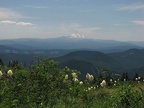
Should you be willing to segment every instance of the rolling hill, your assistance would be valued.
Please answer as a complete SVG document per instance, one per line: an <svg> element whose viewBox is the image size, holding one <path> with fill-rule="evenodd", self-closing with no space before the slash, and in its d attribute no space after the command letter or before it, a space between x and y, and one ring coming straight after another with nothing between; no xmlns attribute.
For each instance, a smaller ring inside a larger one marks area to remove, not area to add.
<svg viewBox="0 0 144 108"><path fill-rule="evenodd" d="M76 52L72 52L61 57L56 58L55 60L59 61L59 67L62 68L66 66L72 69L75 69L81 72L80 78L84 78L87 72L88 74L88 72L96 76L98 75L98 70L102 67L107 67L111 70L114 70L112 71L119 69L117 68L121 68L121 65L114 60L112 58L105 54L101 52L95 51L74 51Z"/></svg>
<svg viewBox="0 0 144 108"><path fill-rule="evenodd" d="M112 53L106 54L101 52L95 51L78 51L72 52L61 57L56 58L56 60L60 62L60 63L59 67L63 68L63 67L67 66L72 69L75 69L81 72L83 78L83 72L84 74L88 72L90 72L89 73L97 75L100 68L107 67L112 73L116 73L120 74L123 72L133 73L133 74L137 72L143 75L144 57L144 50L142 49L131 49L122 52ZM136 71L137 70L139 71Z"/></svg>
<svg viewBox="0 0 144 108"><path fill-rule="evenodd" d="M144 49L139 50L141 49L131 49L117 53L113 53L107 54L117 61L125 66L125 68L131 69L130 68L132 69L133 68L138 68L144 66Z"/></svg>

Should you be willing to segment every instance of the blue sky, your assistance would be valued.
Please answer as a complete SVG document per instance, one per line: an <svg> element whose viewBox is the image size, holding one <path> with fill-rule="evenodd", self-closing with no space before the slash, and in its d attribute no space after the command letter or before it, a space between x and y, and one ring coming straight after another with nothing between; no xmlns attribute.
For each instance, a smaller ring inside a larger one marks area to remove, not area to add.
<svg viewBox="0 0 144 108"><path fill-rule="evenodd" d="M144 41L144 0L0 0L0 39L19 38L51 38L70 35L76 33L83 35L86 38L104 39L109 40L132 41Z"/></svg>

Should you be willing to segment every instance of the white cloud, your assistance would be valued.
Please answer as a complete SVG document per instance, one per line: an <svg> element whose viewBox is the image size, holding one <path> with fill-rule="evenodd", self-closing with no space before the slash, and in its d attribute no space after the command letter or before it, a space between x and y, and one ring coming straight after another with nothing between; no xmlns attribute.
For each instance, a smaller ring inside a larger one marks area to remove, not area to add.
<svg viewBox="0 0 144 108"><path fill-rule="evenodd" d="M98 31L102 29L99 27L89 27L76 23L63 24L51 25L40 25L38 26L28 21L28 22L18 20L12 19L0 19L0 33L4 38L7 37L11 38L22 37L37 37L41 36L41 38L54 37L65 36L69 36L74 33L77 33L85 36L86 38L91 37L92 37L97 34ZM80 37L79 35L75 35L78 37L78 36ZM19 27L20 26L22 27ZM7 32L8 31L10 32Z"/></svg>
<svg viewBox="0 0 144 108"><path fill-rule="evenodd" d="M144 10L144 4L131 4L133 5L128 5L119 7L118 10L128 10L133 11L140 10Z"/></svg>
<svg viewBox="0 0 144 108"><path fill-rule="evenodd" d="M139 25L144 25L144 20L138 20L134 21L130 21L133 23Z"/></svg>
<svg viewBox="0 0 144 108"><path fill-rule="evenodd" d="M18 19L23 18L25 17L20 14L19 13L7 8L0 8L0 19Z"/></svg>
<svg viewBox="0 0 144 108"><path fill-rule="evenodd" d="M2 20L4 21L0 21L0 24L12 24L24 26L33 25L32 23L28 22L17 22L9 20Z"/></svg>
<svg viewBox="0 0 144 108"><path fill-rule="evenodd" d="M24 26L33 25L32 23L28 22L17 22L16 25L20 25Z"/></svg>
<svg viewBox="0 0 144 108"><path fill-rule="evenodd" d="M16 24L16 22L15 21L5 20L4 21L0 21L1 24Z"/></svg>

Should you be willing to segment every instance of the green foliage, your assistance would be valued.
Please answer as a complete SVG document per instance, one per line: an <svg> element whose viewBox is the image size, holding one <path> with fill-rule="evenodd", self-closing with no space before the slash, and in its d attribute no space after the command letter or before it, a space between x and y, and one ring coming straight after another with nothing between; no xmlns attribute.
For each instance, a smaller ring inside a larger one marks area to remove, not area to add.
<svg viewBox="0 0 144 108"><path fill-rule="evenodd" d="M111 96L112 101L111 99L112 103L113 102L112 106L114 107L123 108L137 108L135 107L139 108L143 108L144 106L143 101L144 103L144 97L143 99L144 95L144 89L143 91L140 87L139 91L134 91L131 86L132 85L126 85L128 84L121 86L120 87L117 93L116 94Z"/></svg>
<svg viewBox="0 0 144 108"><path fill-rule="evenodd" d="M80 73L76 70L72 70L67 67L61 69L57 68L58 63L50 58L41 58L35 57L35 60L33 64L29 69L21 67L22 68L17 68L17 65L11 66L10 67L4 66L0 67L2 74L0 78L0 108L78 108L76 107L83 108L136 108L134 107L142 108L144 105L143 100L144 102L144 93L143 89L134 90L133 84L137 86L140 83L126 81L124 82L118 81L118 79L111 79L114 81L110 82L108 79L106 82L106 87L101 87L100 83L106 78L112 78L107 73L111 73L106 69L102 69L102 78L96 78L92 81L86 80L81 81L78 77ZM12 70L13 74L8 72L8 70ZM140 84L144 84L141 80ZM116 84L116 86L113 85ZM130 86L127 85L130 84Z"/></svg>

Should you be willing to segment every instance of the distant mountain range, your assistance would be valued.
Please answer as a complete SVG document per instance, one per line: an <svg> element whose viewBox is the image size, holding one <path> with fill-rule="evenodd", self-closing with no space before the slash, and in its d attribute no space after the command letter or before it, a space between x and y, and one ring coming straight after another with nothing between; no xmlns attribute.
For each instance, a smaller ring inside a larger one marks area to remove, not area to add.
<svg viewBox="0 0 144 108"><path fill-rule="evenodd" d="M66 36L55 38L39 39L35 38L29 39L14 39L0 40L0 45L4 45L4 46L16 49L27 50L55 50L53 49L61 50L83 50L94 50L104 52L112 52L123 51L132 48L144 48L144 44L141 42L125 42L110 40L101 40L95 39L77 38L73 37L78 35L77 37L83 37L80 35L80 36L78 34L72 34L74 35L72 38L72 36Z"/></svg>
<svg viewBox="0 0 144 108"><path fill-rule="evenodd" d="M86 77L82 75L84 75L88 72L92 74L97 75L100 68L104 67L108 67L109 68L111 72L116 73L128 72L133 74L136 72L144 76L144 46L143 42L123 42L111 40L99 40L91 39L79 38L64 36L64 37L45 39L18 39L0 40L0 58L5 62L3 63L8 64L9 61L13 60L17 60L23 63L28 65L31 64L32 60L33 60L34 56L47 57L54 57L52 58L58 61L59 61L59 67L62 68L66 66L70 67L71 69L75 69L81 72L81 77Z"/></svg>

